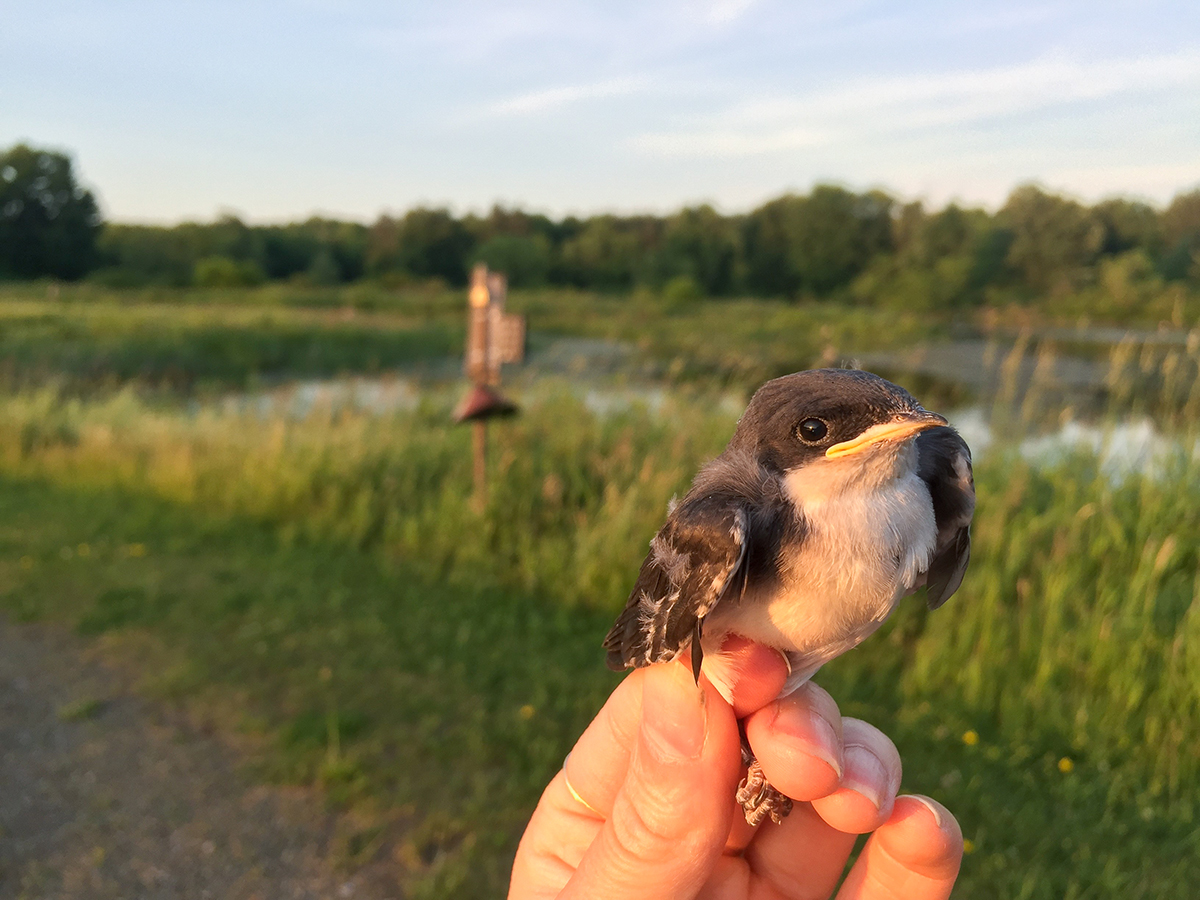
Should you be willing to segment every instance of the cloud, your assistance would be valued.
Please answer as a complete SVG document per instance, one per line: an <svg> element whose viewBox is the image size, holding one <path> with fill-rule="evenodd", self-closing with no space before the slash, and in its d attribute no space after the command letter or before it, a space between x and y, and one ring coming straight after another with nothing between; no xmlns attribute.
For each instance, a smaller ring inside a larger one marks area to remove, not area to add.
<svg viewBox="0 0 1200 900"><path fill-rule="evenodd" d="M633 139L633 147L654 155L728 157L768 154L826 143L831 144L847 138L951 126L964 127L998 117L1033 112L1047 108L1141 92L1158 92L1181 87L1200 87L1200 52L1193 51L1156 56L1090 61L1050 57L1011 66L933 74L915 74L866 80L846 87L801 96L756 99L732 106L718 115L677 130L643 134Z"/></svg>
<svg viewBox="0 0 1200 900"><path fill-rule="evenodd" d="M587 100L633 94L646 88L646 79L638 77L623 77L593 83L553 87L522 94L493 103L487 110L491 115L501 117L533 115L572 105Z"/></svg>
<svg viewBox="0 0 1200 900"><path fill-rule="evenodd" d="M732 158L815 147L829 143L833 139L829 133L800 127L794 127L761 133L745 132L734 130L720 130L705 132L650 133L633 138L633 144L636 148L652 154L670 157L709 157Z"/></svg>
<svg viewBox="0 0 1200 900"><path fill-rule="evenodd" d="M758 4L758 0L708 0L703 6L702 15L704 20L711 24L718 25L730 24L740 18L754 6Z"/></svg>

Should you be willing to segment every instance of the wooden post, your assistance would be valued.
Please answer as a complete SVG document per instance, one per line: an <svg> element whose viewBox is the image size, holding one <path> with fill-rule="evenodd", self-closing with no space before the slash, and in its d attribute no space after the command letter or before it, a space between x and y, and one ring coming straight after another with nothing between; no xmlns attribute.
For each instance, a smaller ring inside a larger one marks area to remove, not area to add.
<svg viewBox="0 0 1200 900"><path fill-rule="evenodd" d="M516 414L517 406L502 396L496 388L500 381L502 363L520 362L524 358L525 322L523 317L504 313L507 281L502 273L489 273L485 264L475 266L468 296L468 330L464 369L473 386L462 399L454 414L455 422L472 422L473 474L474 488L472 506L479 513L485 512L487 502L487 420L495 416Z"/></svg>
<svg viewBox="0 0 1200 900"><path fill-rule="evenodd" d="M478 419L472 422L473 450L474 488L473 504L476 511L481 513L485 510L487 501L487 430L488 424L486 419Z"/></svg>

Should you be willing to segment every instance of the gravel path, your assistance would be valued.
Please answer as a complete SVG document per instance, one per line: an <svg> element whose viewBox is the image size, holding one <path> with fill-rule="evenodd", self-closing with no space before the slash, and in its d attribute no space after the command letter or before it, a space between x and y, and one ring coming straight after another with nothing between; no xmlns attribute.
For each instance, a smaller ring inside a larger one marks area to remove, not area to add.
<svg viewBox="0 0 1200 900"><path fill-rule="evenodd" d="M0 898L71 898L75 900L176 900L273 900L277 898L381 898L400 894L380 872L337 875L328 858L335 822L310 795L251 786L238 772L237 754L212 736L197 732L179 714L133 695L124 678L95 659L83 642L58 627L13 624L0 617Z"/></svg>

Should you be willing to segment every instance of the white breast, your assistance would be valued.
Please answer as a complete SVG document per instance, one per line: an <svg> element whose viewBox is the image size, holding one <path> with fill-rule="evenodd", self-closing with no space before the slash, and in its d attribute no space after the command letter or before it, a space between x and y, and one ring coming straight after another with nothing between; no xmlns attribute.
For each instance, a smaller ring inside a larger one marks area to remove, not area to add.
<svg viewBox="0 0 1200 900"><path fill-rule="evenodd" d="M902 596L913 588L929 565L936 541L935 522L929 490L905 459L886 479L863 476L838 463L809 465L786 476L786 489L803 514L809 529L799 553L792 556L779 584L765 594L749 591L743 601L725 611L718 608L710 619L713 635L728 630L786 651L794 669L784 693L799 687L824 663L858 644L882 624Z"/></svg>

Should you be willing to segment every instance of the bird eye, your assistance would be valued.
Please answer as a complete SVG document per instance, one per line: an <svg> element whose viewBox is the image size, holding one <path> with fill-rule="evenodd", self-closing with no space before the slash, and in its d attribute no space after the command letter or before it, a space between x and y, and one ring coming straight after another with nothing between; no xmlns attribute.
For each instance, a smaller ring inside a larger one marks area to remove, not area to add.
<svg viewBox="0 0 1200 900"><path fill-rule="evenodd" d="M798 427L798 433L801 439L807 442L815 443L825 438L828 432L828 428L825 422L816 418L809 418L802 421Z"/></svg>

